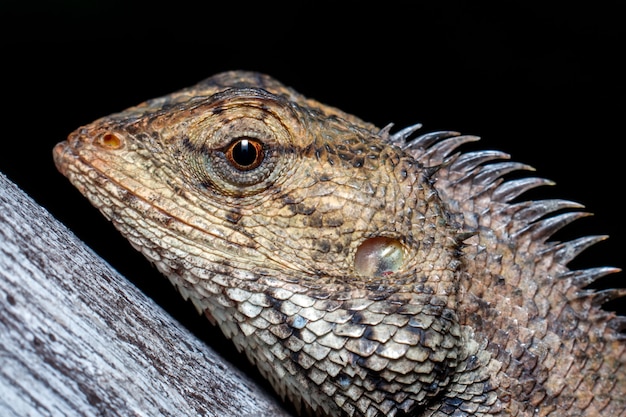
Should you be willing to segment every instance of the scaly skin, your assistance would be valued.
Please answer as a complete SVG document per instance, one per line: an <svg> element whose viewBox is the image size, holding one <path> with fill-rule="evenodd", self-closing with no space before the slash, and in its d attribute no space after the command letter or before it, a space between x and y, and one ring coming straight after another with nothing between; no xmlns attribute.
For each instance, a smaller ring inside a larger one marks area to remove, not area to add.
<svg viewBox="0 0 626 417"><path fill-rule="evenodd" d="M550 182L539 178L502 181L502 174L530 167L507 161L508 155L498 152L453 153L455 148L476 138L447 131L410 138L416 126L394 133L304 97L266 76L242 71L216 75L192 87L103 118L77 130L53 150L57 167L162 273L242 350L281 395L317 415L514 416L626 416L626 343L621 333L625 320L599 308L604 301L624 294L623 289L598 292L581 289L594 280L617 270L609 267L570 272L566 265L578 253L604 237L587 237L564 243L547 241L555 231L586 213L576 212L545 216L557 210L581 208L577 204L561 200L512 202L522 192Z"/></svg>

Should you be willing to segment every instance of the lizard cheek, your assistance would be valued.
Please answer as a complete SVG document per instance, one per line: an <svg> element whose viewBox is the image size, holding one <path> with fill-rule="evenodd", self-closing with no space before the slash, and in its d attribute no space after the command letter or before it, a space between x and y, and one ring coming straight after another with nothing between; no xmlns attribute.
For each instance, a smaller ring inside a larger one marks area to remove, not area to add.
<svg viewBox="0 0 626 417"><path fill-rule="evenodd" d="M379 277L385 277L398 271L404 265L404 247L398 240L385 237L374 237L366 240L358 247L355 256L354 264L355 270L360 276Z"/></svg>

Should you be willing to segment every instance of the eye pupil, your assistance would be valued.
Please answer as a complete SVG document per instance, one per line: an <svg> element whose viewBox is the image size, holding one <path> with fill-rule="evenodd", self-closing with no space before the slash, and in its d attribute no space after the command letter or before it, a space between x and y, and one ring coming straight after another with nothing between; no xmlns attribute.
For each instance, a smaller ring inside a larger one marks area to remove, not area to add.
<svg viewBox="0 0 626 417"><path fill-rule="evenodd" d="M247 167L251 165L256 161L257 157L257 152L255 147L249 143L248 139L242 139L233 146L232 153L233 160L237 163L242 166Z"/></svg>
<svg viewBox="0 0 626 417"><path fill-rule="evenodd" d="M264 158L263 145L256 140L244 138L239 138L228 147L225 153L228 160L236 169L244 171L251 170L259 166Z"/></svg>

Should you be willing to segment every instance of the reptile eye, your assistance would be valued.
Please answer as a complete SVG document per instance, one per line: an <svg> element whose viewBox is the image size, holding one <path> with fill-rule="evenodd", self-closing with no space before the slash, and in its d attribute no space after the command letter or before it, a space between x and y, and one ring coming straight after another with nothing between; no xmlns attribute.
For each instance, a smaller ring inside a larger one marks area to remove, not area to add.
<svg viewBox="0 0 626 417"><path fill-rule="evenodd" d="M179 142L183 169L188 170L201 187L229 196L244 197L255 195L267 190L275 182L283 181L285 171L292 169L296 153L293 144L294 138L303 136L298 120L294 120L289 107L285 108L278 102L265 97L247 96L250 92L235 89L224 92L225 98L218 94L209 102L211 111L202 114L201 120L191 119L186 122L184 135Z"/></svg>
<svg viewBox="0 0 626 417"><path fill-rule="evenodd" d="M232 186L249 188L244 192L251 193L249 187L259 184L266 180L273 172L278 163L282 161L279 154L273 150L272 142L274 138L269 135L263 137L263 141L255 136L256 132L249 135L243 134L235 136L226 145L206 154L203 165L212 181L219 179ZM241 188L236 192L243 192Z"/></svg>
<svg viewBox="0 0 626 417"><path fill-rule="evenodd" d="M224 153L229 163L235 168L240 171L247 171L255 169L263 162L265 155L262 143L254 139L246 137L240 137L231 143L226 149Z"/></svg>

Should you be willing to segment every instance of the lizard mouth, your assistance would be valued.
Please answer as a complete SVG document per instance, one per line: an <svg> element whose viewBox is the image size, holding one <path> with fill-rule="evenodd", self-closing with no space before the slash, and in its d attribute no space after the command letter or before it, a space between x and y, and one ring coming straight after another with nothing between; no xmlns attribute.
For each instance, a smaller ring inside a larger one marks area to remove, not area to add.
<svg viewBox="0 0 626 417"><path fill-rule="evenodd" d="M68 168L68 160L72 159L73 160L77 159L77 156L67 142L66 140L55 145L53 152L53 157L55 165L58 171L66 177L68 177L67 166Z"/></svg>
<svg viewBox="0 0 626 417"><path fill-rule="evenodd" d="M92 204L99 208L101 204L98 203L98 199L94 198L95 193L90 188L85 178L89 176L94 180L96 175L100 183L113 181L110 177L106 175L94 166L89 159L85 159L81 154L80 149L85 145L81 139L75 135L70 135L67 140L56 144L53 149L53 160L58 171L69 180L76 189L82 194L89 199Z"/></svg>

